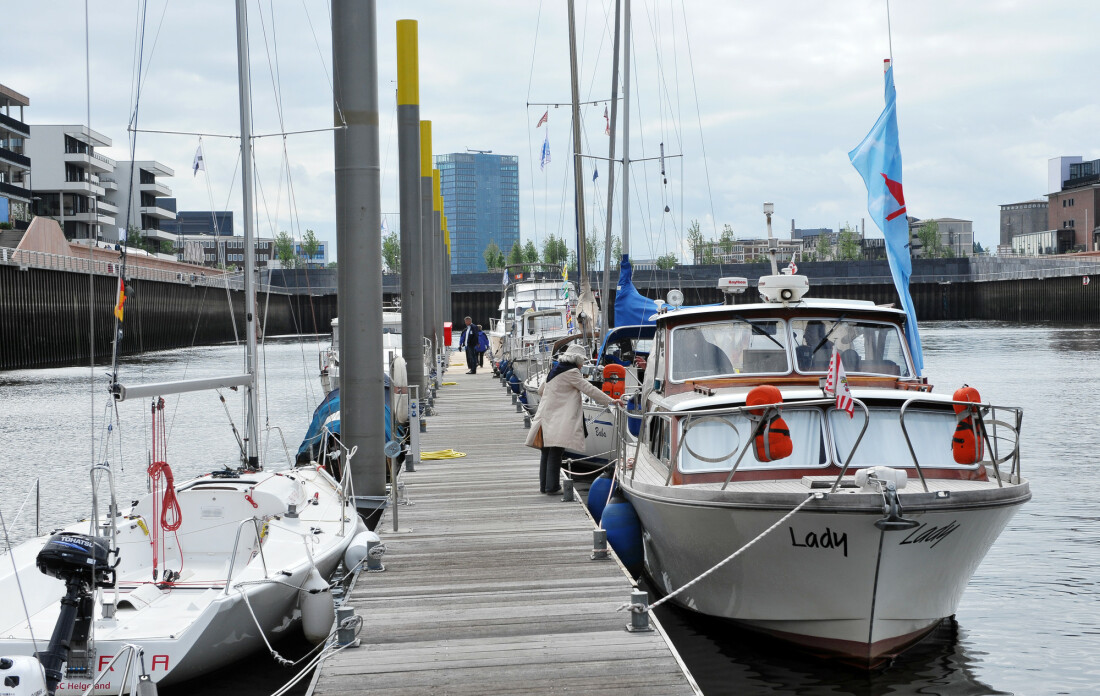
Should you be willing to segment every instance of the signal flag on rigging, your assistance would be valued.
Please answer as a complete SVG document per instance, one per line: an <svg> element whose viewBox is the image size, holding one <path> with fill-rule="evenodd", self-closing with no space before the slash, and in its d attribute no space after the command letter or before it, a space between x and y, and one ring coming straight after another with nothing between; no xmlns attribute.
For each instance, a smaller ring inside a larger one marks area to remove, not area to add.
<svg viewBox="0 0 1100 696"><path fill-rule="evenodd" d="M537 123L536 128L540 127L548 121L548 109L539 120Z"/></svg>
<svg viewBox="0 0 1100 696"><path fill-rule="evenodd" d="M826 380L825 391L826 397L835 396L837 409L846 412L850 418L854 418L854 401L848 385L846 374L838 351L835 346L831 359Z"/></svg>
<svg viewBox="0 0 1100 696"><path fill-rule="evenodd" d="M124 310L123 308L126 300L125 287L123 279L120 276L119 281L119 285L116 303L114 310L114 314L118 321L122 322Z"/></svg>

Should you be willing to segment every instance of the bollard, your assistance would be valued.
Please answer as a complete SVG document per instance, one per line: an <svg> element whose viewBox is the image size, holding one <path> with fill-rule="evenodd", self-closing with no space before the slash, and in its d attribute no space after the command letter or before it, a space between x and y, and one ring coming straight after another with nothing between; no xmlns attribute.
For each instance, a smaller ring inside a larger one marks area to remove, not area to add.
<svg viewBox="0 0 1100 696"><path fill-rule="evenodd" d="M419 424L419 432L422 433L426 433L426 427L427 423L424 419L420 419Z"/></svg>
<svg viewBox="0 0 1100 696"><path fill-rule="evenodd" d="M529 414L524 416L524 425L525 429L530 429L532 426L531 417Z"/></svg>
<svg viewBox="0 0 1100 696"><path fill-rule="evenodd" d="M647 592L634 588L631 593L631 623L624 628L629 632L651 632L653 629L649 621L649 612L647 604Z"/></svg>
<svg viewBox="0 0 1100 696"><path fill-rule="evenodd" d="M608 560L610 557L608 551L606 530L602 529L595 529L593 532L593 550L590 556L591 560Z"/></svg>
<svg viewBox="0 0 1100 696"><path fill-rule="evenodd" d="M571 478L565 477L562 481L562 491L561 502L574 502L574 485Z"/></svg>
<svg viewBox="0 0 1100 696"><path fill-rule="evenodd" d="M511 397L511 403L514 405L518 403L518 395L512 392Z"/></svg>
<svg viewBox="0 0 1100 696"><path fill-rule="evenodd" d="M347 646L358 647L358 641L355 636L356 632L352 626L349 620L355 617L355 610L351 607L344 606L337 609L336 614L338 631L337 634L337 645L342 647Z"/></svg>
<svg viewBox="0 0 1100 696"><path fill-rule="evenodd" d="M381 560L387 548L379 541L368 541L367 546L367 560L366 569L368 573L375 573L385 571L385 567Z"/></svg>
<svg viewBox="0 0 1100 696"><path fill-rule="evenodd" d="M523 404L517 401L515 402L516 412L519 413L523 412Z"/></svg>

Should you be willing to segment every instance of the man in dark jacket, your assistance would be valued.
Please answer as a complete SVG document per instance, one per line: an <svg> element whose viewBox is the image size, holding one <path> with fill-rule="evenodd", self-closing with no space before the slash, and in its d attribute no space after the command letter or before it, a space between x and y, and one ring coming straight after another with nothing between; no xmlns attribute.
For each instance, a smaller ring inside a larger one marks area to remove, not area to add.
<svg viewBox="0 0 1100 696"><path fill-rule="evenodd" d="M479 336L480 332L477 325L473 324L470 316L464 317L465 327L460 338L460 344L463 348L466 354L467 364L469 369L467 374L476 374L476 370L478 359L478 350Z"/></svg>

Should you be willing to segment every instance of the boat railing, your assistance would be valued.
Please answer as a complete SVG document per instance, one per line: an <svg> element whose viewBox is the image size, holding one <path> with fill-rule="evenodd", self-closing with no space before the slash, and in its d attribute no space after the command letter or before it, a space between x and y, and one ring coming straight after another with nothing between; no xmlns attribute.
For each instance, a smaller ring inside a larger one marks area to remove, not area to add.
<svg viewBox="0 0 1100 696"><path fill-rule="evenodd" d="M910 435L905 423L905 415L912 404L922 404L942 407L946 405L968 407L959 416L964 417L968 415L978 421L973 426L984 442L983 456L980 462L992 464L999 488L1004 486L1000 471L1000 464L1011 461L1012 465L1008 476L1010 483L1018 483L1021 479L1021 467L1019 437L1022 424L1023 410L1019 407L996 406L991 404L962 401L949 401L935 400L924 397L914 397L907 400L902 406L899 412L899 421L913 462L927 493L928 488ZM1000 456L1000 443L1007 439L1011 441L1011 448L1004 456ZM1002 436L1001 430L1008 430L1008 437ZM1005 414L1013 421L1008 421Z"/></svg>
<svg viewBox="0 0 1100 696"><path fill-rule="evenodd" d="M263 550L262 537L259 518L253 517L238 522L234 543L230 557L230 561L225 583L224 594L228 595L238 550L242 530L245 525L251 522L253 525L259 553L264 571L264 579L268 578L269 575Z"/></svg>

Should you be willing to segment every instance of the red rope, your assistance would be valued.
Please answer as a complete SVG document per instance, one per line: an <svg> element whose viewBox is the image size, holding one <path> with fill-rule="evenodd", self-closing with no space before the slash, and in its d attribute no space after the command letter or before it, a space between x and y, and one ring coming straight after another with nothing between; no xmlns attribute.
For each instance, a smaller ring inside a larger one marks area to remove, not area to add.
<svg viewBox="0 0 1100 696"><path fill-rule="evenodd" d="M178 530L182 522L182 515L176 494L173 473L167 461L167 443L163 411L165 402L161 397L152 403L153 461L147 469L152 485L152 504L153 508L152 523L153 528L150 534L153 557L153 578L157 579L159 563L164 544L164 532ZM182 570L182 548L179 548L181 559ZM179 547L178 534L175 541ZM161 415L158 421L158 411Z"/></svg>

